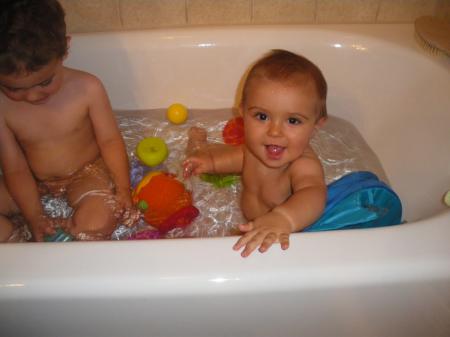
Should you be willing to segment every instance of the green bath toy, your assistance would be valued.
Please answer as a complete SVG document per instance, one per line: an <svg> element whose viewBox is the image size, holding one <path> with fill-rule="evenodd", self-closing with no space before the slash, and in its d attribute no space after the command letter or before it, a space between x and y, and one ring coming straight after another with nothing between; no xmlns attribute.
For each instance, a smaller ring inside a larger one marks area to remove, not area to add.
<svg viewBox="0 0 450 337"><path fill-rule="evenodd" d="M214 185L215 187L220 188L228 187L233 185L238 182L238 178L239 179L237 175L229 175L209 174L205 173L200 175L200 179L203 181L208 182Z"/></svg>
<svg viewBox="0 0 450 337"><path fill-rule="evenodd" d="M448 191L447 191L444 197L444 203L448 206L450 207L450 190Z"/></svg>

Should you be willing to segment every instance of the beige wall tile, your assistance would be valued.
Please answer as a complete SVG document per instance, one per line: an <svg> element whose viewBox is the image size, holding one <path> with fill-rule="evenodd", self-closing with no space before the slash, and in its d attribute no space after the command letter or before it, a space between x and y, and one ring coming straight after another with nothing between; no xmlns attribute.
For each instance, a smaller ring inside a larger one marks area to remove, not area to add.
<svg viewBox="0 0 450 337"><path fill-rule="evenodd" d="M424 15L434 15L437 3L437 0L382 0L380 6L377 22L383 23L386 22L400 23L401 22L412 22L418 17Z"/></svg>
<svg viewBox="0 0 450 337"><path fill-rule="evenodd" d="M188 23L193 25L202 24L246 24L251 22L251 15L250 11L251 5L251 0L187 0L187 13Z"/></svg>
<svg viewBox="0 0 450 337"><path fill-rule="evenodd" d="M436 10L436 15L439 17L447 18L450 19L450 0L438 0L438 2Z"/></svg>
<svg viewBox="0 0 450 337"><path fill-rule="evenodd" d="M313 23L315 19L316 0L253 0L252 11L252 23Z"/></svg>
<svg viewBox="0 0 450 337"><path fill-rule="evenodd" d="M122 29L122 26L119 13L118 0L60 0L61 4L66 12L66 21L69 33L99 31L118 30Z"/></svg>
<svg viewBox="0 0 450 337"><path fill-rule="evenodd" d="M371 23L375 22L377 12L379 5L379 0L317 0L317 8L316 21L319 23Z"/></svg>
<svg viewBox="0 0 450 337"><path fill-rule="evenodd" d="M120 0L120 8L123 26L125 29L162 27L173 26L179 26L187 24L186 15L186 0Z"/></svg>

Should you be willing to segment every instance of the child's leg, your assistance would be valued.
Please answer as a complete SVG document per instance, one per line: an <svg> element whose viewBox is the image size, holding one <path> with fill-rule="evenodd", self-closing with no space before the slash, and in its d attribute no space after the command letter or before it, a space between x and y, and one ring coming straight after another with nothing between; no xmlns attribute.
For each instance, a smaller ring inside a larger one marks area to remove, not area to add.
<svg viewBox="0 0 450 337"><path fill-rule="evenodd" d="M192 155L196 152L204 148L207 144L207 131L203 128L195 127L191 127L188 131L188 143L185 152L187 156L191 156Z"/></svg>
<svg viewBox="0 0 450 337"><path fill-rule="evenodd" d="M8 218L9 216L20 212L17 206L10 195L7 189L2 176L0 174L0 242L6 242L11 236L14 230L14 226Z"/></svg>
<svg viewBox="0 0 450 337"><path fill-rule="evenodd" d="M96 163L92 164L79 175L75 179L67 188L67 195L69 203L75 211L70 222L70 231L77 239L86 240L98 240L109 239L111 234L116 226L117 220L114 214L115 201L112 182L102 162Z"/></svg>

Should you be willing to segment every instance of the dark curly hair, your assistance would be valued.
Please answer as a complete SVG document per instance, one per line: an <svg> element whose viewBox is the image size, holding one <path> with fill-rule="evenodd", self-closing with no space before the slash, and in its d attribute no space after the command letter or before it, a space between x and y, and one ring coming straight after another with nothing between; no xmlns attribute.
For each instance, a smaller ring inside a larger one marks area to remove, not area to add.
<svg viewBox="0 0 450 337"><path fill-rule="evenodd" d="M0 0L0 74L7 75L24 72L27 73L36 71L49 63L56 58L62 58L67 52L66 26L64 18L65 16L64 10L57 0Z"/></svg>

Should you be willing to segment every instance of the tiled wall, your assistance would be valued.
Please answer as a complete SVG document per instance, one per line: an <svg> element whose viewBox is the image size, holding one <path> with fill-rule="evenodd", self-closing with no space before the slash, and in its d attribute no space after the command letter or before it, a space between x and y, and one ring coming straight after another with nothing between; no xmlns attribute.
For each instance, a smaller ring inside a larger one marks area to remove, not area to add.
<svg viewBox="0 0 450 337"><path fill-rule="evenodd" d="M436 15L450 18L450 0L60 0L66 11L66 18L69 32L84 32L169 27L179 27L203 25L262 24L289 24L356 23L396 23L413 22L415 18L424 15Z"/></svg>

